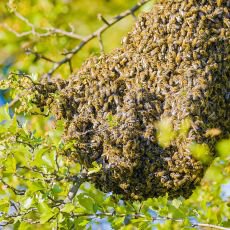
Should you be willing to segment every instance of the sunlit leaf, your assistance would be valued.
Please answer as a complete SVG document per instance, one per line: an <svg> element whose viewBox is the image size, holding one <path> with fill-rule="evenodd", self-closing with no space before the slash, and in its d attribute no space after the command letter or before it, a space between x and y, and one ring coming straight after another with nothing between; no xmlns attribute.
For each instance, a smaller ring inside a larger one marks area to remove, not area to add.
<svg viewBox="0 0 230 230"><path fill-rule="evenodd" d="M44 202L43 202L39 204L38 203L38 207L41 214L40 220L41 224L43 224L50 220L55 214L49 206Z"/></svg>
<svg viewBox="0 0 230 230"><path fill-rule="evenodd" d="M69 203L68 204L64 204L66 205L61 209L62 212L69 213L73 211L75 207L73 204Z"/></svg>
<svg viewBox="0 0 230 230"><path fill-rule="evenodd" d="M217 143L216 148L218 152L219 155L225 158L225 157L229 157L230 155L230 139L224 139L226 140L222 140Z"/></svg>
<svg viewBox="0 0 230 230"><path fill-rule="evenodd" d="M12 156L11 156L7 158L4 163L5 169L5 173L15 173L16 171L16 161L14 157Z"/></svg>
<svg viewBox="0 0 230 230"><path fill-rule="evenodd" d="M212 159L211 156L209 148L207 144L202 144L192 143L190 146L190 150L194 158L204 163L205 164L209 163L211 160Z"/></svg>
<svg viewBox="0 0 230 230"><path fill-rule="evenodd" d="M176 134L174 130L170 119L166 118L156 124L157 132L157 137L159 145L165 148L169 146L172 140L175 138Z"/></svg>
<svg viewBox="0 0 230 230"><path fill-rule="evenodd" d="M4 124L4 121L8 121L11 120L11 117L10 117L8 105L4 105L6 106L1 106L0 109L0 125L3 121Z"/></svg>
<svg viewBox="0 0 230 230"><path fill-rule="evenodd" d="M94 212L94 207L95 203L93 199L82 193L77 196L79 204L83 207L88 211L90 212Z"/></svg>

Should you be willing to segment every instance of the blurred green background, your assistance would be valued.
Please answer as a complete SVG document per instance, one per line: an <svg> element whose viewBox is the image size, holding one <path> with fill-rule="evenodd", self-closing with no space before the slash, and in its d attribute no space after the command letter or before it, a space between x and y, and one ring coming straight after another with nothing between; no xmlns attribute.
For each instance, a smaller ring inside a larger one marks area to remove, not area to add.
<svg viewBox="0 0 230 230"><path fill-rule="evenodd" d="M108 20L120 13L130 8L138 2L134 0L125 1L121 0L44 0L40 1L34 0L11 1L2 0L0 6L0 45L1 49L0 56L1 75L5 75L10 69L16 69L25 72L42 74L46 72L51 68L52 64L44 60L39 61L32 55L25 55L25 49L31 49L57 61L63 57L62 53L66 50L70 50L80 42L75 39L71 39L64 36L55 35L41 38L31 35L23 37L17 37L11 32L7 31L4 27L8 27L20 33L30 30L26 23L16 17L12 11L15 10L29 20L32 24L38 28L56 28L68 31L74 30L74 32L80 35L85 36L90 34L104 24L97 17L98 14L102 14ZM130 30L134 23L134 18L129 16L112 27L103 34L103 39L105 52L109 52L116 47L120 46L122 37ZM91 55L98 55L100 52L98 40L94 39L81 50L75 57L72 62L74 69L79 67L85 59ZM67 79L69 70L67 65L60 69L61 76ZM141 11L149 11L153 3L153 1L141 8ZM37 30L44 33L44 30Z"/></svg>

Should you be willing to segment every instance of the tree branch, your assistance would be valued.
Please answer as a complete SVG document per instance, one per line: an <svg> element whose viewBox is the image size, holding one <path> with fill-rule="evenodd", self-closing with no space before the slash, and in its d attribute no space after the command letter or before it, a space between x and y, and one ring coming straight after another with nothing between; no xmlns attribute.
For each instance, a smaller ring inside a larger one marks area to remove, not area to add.
<svg viewBox="0 0 230 230"><path fill-rule="evenodd" d="M92 219L100 217L112 217L110 216L119 217L124 217L128 215L129 215L130 219L146 218L146 216L142 214L137 213L135 214L120 214L113 212L112 213L108 212L102 212L100 213L93 214L87 213L78 213L74 214L74 212L71 216L74 218L83 217L88 217L86 218ZM224 230L229 230L229 228L226 228L224 227L211 224L197 223L196 224L192 224L191 227L199 227L215 229ZM170 220L175 222L179 222L183 223L185 221L182 219L176 219L165 217L153 217L152 219L153 223L155 221L163 221Z"/></svg>
<svg viewBox="0 0 230 230"><path fill-rule="evenodd" d="M64 201L64 204L71 202L72 202L72 201L76 195L81 185L81 184L85 182L87 177L87 173L85 172L83 172L79 174L75 179L75 181L74 181L72 186L69 191L68 195Z"/></svg>
<svg viewBox="0 0 230 230"><path fill-rule="evenodd" d="M0 177L0 181L4 186L12 191L14 191L12 192L16 195L24 195L26 191L24 190L20 190L16 189L8 184L1 178Z"/></svg>
<svg viewBox="0 0 230 230"><path fill-rule="evenodd" d="M31 29L21 33L16 31L6 24L1 24L4 28L14 34L18 37L24 37L29 35L33 35L39 37L47 37L53 35L60 35L64 36L81 41L78 45L68 52L64 53L65 57L57 62L38 53L27 49L27 53L34 54L38 58L43 59L49 62L53 63L53 67L49 71L47 74L48 78L64 64L68 63L70 68L70 72L73 72L71 61L74 55L78 53L82 48L92 40L96 37L98 39L101 52L104 52L104 48L102 40L102 34L109 28L124 18L130 15L136 18L135 13L137 10L147 3L152 0L142 0L131 8L116 16L110 20L106 20L100 13L98 16L100 20L105 24L90 35L84 37L75 33L71 27L71 31L67 31L57 28L41 28L37 27L31 23L28 19L15 10L13 11L16 17L25 23ZM44 31L43 33L37 30Z"/></svg>
<svg viewBox="0 0 230 230"><path fill-rule="evenodd" d="M36 59L42 59L49 62L54 63L55 63L57 62L43 55L42 54L35 51L33 51L33 50L28 48L28 49L25 50L26 54L33 54L34 55Z"/></svg>
<svg viewBox="0 0 230 230"><path fill-rule="evenodd" d="M18 37L24 37L29 35L33 35L39 37L48 37L52 35L59 35L66 36L70 38L79 40L83 40L84 38L83 36L76 34L71 28L71 31L66 31L61 29L55 28L41 28L37 27L34 25L26 18L18 12L15 10L13 11L16 17L22 21L29 27L30 27L30 30L23 32L18 32L13 29L7 24L2 24L3 28L14 34ZM36 30L41 30L45 32L43 33L41 33Z"/></svg>
<svg viewBox="0 0 230 230"><path fill-rule="evenodd" d="M130 9L125 11L122 13L116 16L112 19L108 21L101 17L101 19L105 24L100 28L91 34L87 36L82 40L80 44L79 44L74 48L70 51L64 54L66 55L63 59L58 62L54 64L53 68L47 74L49 78L57 69L58 69L64 64L69 62L73 57L76 54L88 43L93 39L95 38L99 38L100 47L102 48L101 37L102 34L109 28L124 18L130 15L134 15L135 12L141 7L147 3L151 1L152 0L142 0L142 1L138 3Z"/></svg>

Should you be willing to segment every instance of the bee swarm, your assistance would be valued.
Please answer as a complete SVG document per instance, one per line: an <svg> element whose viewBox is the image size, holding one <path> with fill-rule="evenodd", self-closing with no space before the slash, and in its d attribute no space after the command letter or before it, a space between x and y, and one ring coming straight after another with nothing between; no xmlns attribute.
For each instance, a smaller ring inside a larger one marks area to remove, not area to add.
<svg viewBox="0 0 230 230"><path fill-rule="evenodd" d="M136 199L141 200L150 197L157 197L167 194L171 197L183 196L187 198L203 176L205 167L202 163L194 158L190 152L189 146L192 142L208 144L212 153L216 139L205 136L207 129L217 128L222 131L222 136L227 135L230 129L230 107L229 54L230 46L229 42L230 28L230 0L161 0L154 6L152 11L141 15L132 31L122 41L122 48L116 49L112 53L88 59L79 71L67 81L57 79L43 85L40 90L43 94L37 102L40 107L49 106L58 119L64 118L66 124L64 140L75 140L75 150L70 157L80 162L86 167L92 167L92 162L96 161L103 166L101 171L91 175L90 180L100 189L105 192L112 191L117 194L122 194L125 199ZM159 145L156 136L156 122L168 117L172 120L173 129L178 130L182 121L189 117L192 123L186 138L177 138L171 142L170 146L164 148ZM58 100L52 97L54 91L59 95Z"/></svg>

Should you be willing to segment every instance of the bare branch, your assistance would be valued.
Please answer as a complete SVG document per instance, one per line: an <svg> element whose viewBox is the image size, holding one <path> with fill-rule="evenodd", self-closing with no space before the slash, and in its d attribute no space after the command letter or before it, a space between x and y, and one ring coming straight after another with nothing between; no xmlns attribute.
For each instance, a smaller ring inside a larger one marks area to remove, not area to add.
<svg viewBox="0 0 230 230"><path fill-rule="evenodd" d="M52 63L56 63L57 62L53 60L35 51L33 51L33 50L28 48L28 49L25 50L26 54L33 54L36 58L41 59L43 59L47 61Z"/></svg>
<svg viewBox="0 0 230 230"><path fill-rule="evenodd" d="M141 7L148 2L152 1L150 0L142 0L142 1L138 3L133 7L131 9L127 10L120 14L116 16L112 19L108 21L106 19L106 23L100 28L93 33L84 38L83 41L70 51L66 53L65 52L66 56L64 58L57 63L55 63L53 67L48 73L48 77L50 76L58 69L64 64L69 62L73 57L76 54L88 43L93 39L96 38L100 38L103 33L109 28L124 18L130 15L132 15Z"/></svg>
<svg viewBox="0 0 230 230"><path fill-rule="evenodd" d="M15 16L25 23L31 30L20 33L14 30L6 24L2 24L4 28L13 33L18 37L24 37L29 35L33 35L39 37L47 37L53 35L59 35L66 36L70 38L79 40L81 41L78 45L68 52L64 53L65 57L57 62L38 53L30 50L26 52L32 53L38 58L43 59L54 64L53 66L47 74L48 78L58 69L64 64L69 63L71 74L73 71L72 66L70 61L72 60L73 56L79 52L85 45L95 38L98 38L100 48L101 52L104 52L104 48L102 40L102 34L109 28L127 16L132 15L136 20L135 12L141 7L152 0L142 0L130 9L125 11L117 16L110 20L106 20L101 14L98 15L99 19L104 22L104 25L94 32L88 36L84 37L75 33L71 27L71 31L66 31L61 29L55 28L39 28L34 25L26 18L15 10L14 11ZM42 33L38 31L45 31Z"/></svg>
<svg viewBox="0 0 230 230"><path fill-rule="evenodd" d="M15 35L17 37L23 37L27 36L31 34L31 31L28 31L20 33L14 30L6 24L2 24L3 29L4 28Z"/></svg>
<svg viewBox="0 0 230 230"><path fill-rule="evenodd" d="M53 34L57 34L69 37L70 38L76 39L79 40L84 40L84 37L75 33L72 31L70 32L55 28L48 28L46 29L49 33L48 32L46 36L49 36Z"/></svg>
<svg viewBox="0 0 230 230"><path fill-rule="evenodd" d="M211 224L199 223L194 223L196 224L191 224L191 227L199 227L207 229L206 228L225 230L227 230L230 228L226 228L224 227ZM158 220L170 220L176 222L181 222L181 223L185 221L182 219L177 219L166 217L160 217L158 218L153 218L153 221Z"/></svg>
<svg viewBox="0 0 230 230"><path fill-rule="evenodd" d="M22 95L18 95L11 101L10 102L8 105L9 108L13 107L18 101L19 103L20 97Z"/></svg>
<svg viewBox="0 0 230 230"><path fill-rule="evenodd" d="M69 60L68 64L69 62L69 66L70 72L72 74L73 73L73 69L71 60Z"/></svg>
<svg viewBox="0 0 230 230"><path fill-rule="evenodd" d="M98 14L98 19L105 23L107 25L109 25L109 22L104 18L102 14Z"/></svg>
<svg viewBox="0 0 230 230"><path fill-rule="evenodd" d="M101 34L98 34L98 39L101 52L102 53L104 53L104 47L102 38Z"/></svg>
<svg viewBox="0 0 230 230"><path fill-rule="evenodd" d="M216 229L225 230L229 230L229 228L227 228L220 226L210 224L198 223L197 224L193 224L192 227L201 227L211 229Z"/></svg>
<svg viewBox="0 0 230 230"><path fill-rule="evenodd" d="M29 22L29 20L16 11L14 9L14 13L16 17L17 17L24 22L30 27L31 27L32 31L33 31L35 32L35 28L33 24Z"/></svg>
<svg viewBox="0 0 230 230"><path fill-rule="evenodd" d="M18 12L14 10L14 12L15 16L25 23L29 28L30 26L30 30L23 32L21 32L21 33L14 30L8 25L6 24L2 24L3 27L10 32L14 34L18 37L24 37L32 34L33 35L39 37L48 37L52 35L59 35L68 37L73 39L82 40L84 39L84 37L73 32L73 30L71 31L66 31L61 29L55 28L43 28L37 27L34 25L26 18ZM43 33L39 32L37 30L44 31Z"/></svg>
<svg viewBox="0 0 230 230"><path fill-rule="evenodd" d="M27 73L22 73L10 72L10 75L15 75L20 76L26 78L31 81L32 84L35 85L39 85L41 84L37 83L34 81L33 80L30 75L26 74Z"/></svg>

